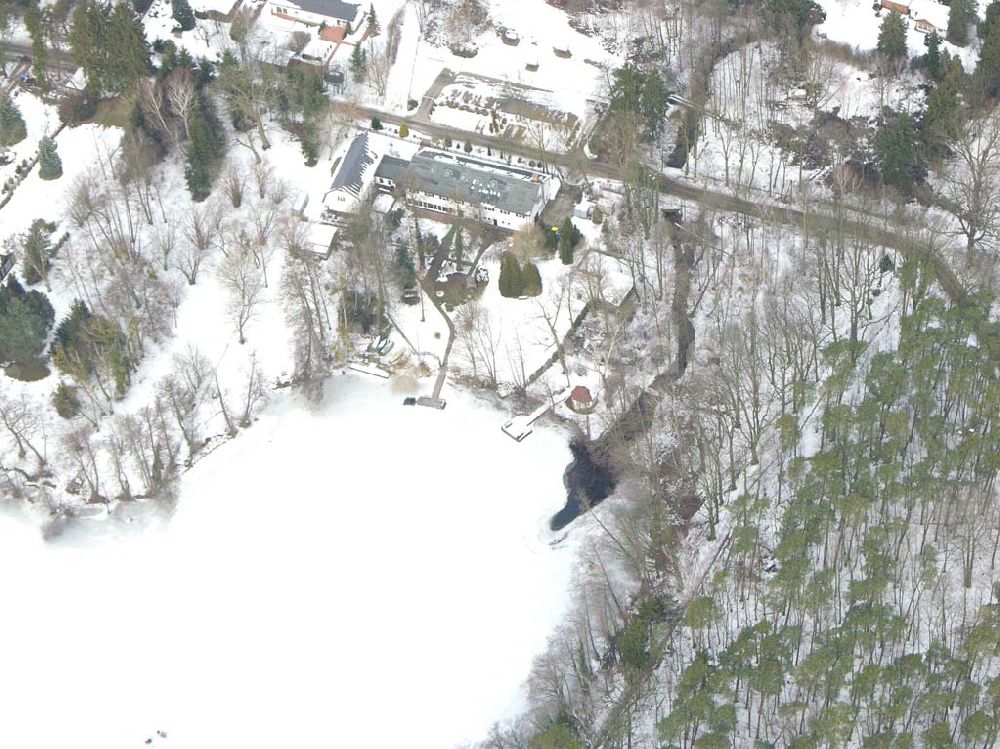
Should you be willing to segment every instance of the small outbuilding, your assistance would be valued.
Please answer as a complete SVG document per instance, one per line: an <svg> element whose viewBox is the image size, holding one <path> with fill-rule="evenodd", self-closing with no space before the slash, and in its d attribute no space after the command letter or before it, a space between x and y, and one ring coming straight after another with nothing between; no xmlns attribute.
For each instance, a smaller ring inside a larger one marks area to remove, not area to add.
<svg viewBox="0 0 1000 749"><path fill-rule="evenodd" d="M578 385L573 388L565 402L566 406L571 410L579 414L588 414L592 412L597 404L597 399L586 386Z"/></svg>

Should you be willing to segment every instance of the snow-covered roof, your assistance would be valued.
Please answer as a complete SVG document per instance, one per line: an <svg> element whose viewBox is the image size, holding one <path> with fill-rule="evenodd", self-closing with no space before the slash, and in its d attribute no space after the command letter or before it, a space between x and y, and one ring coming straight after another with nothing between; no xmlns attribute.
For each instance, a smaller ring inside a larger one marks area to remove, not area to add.
<svg viewBox="0 0 1000 749"><path fill-rule="evenodd" d="M932 0L911 0L910 5L910 17L915 21L924 21L932 25L941 34L945 33L947 29L949 17L949 9L945 6Z"/></svg>

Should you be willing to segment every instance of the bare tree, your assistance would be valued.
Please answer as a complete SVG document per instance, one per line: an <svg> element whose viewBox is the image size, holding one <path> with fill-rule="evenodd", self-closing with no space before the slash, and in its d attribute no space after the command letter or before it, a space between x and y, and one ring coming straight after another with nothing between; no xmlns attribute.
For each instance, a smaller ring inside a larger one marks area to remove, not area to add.
<svg viewBox="0 0 1000 749"><path fill-rule="evenodd" d="M325 363L331 334L334 328L325 296L323 272L319 266L310 260L291 255L287 259L281 282L281 298L294 343L295 380L306 388L306 392L311 398L318 399L322 393L320 377L325 371Z"/></svg>
<svg viewBox="0 0 1000 749"><path fill-rule="evenodd" d="M223 181L223 188L234 209L239 209L242 205L247 184L248 178L247 174L239 164L234 162L230 162Z"/></svg>
<svg viewBox="0 0 1000 749"><path fill-rule="evenodd" d="M376 45L374 36L369 40L368 49L368 61L367 68L369 79L380 97L385 96L389 76L392 66L388 44L386 43Z"/></svg>
<svg viewBox="0 0 1000 749"><path fill-rule="evenodd" d="M166 80L166 96L171 111L180 121L185 140L190 138L189 125L191 113L198 100L198 94L197 85L194 74L188 66L179 66L169 73Z"/></svg>
<svg viewBox="0 0 1000 749"><path fill-rule="evenodd" d="M202 204L192 204L182 225L182 231L185 241L174 254L174 265L184 276L190 285L194 285L197 281L198 274L203 263L217 247L220 240L223 216L221 205L217 202L213 201Z"/></svg>
<svg viewBox="0 0 1000 749"><path fill-rule="evenodd" d="M246 246L231 247L219 267L218 272L219 279L230 295L227 311L237 331L240 345L246 343L245 330L246 326L253 317L262 294L264 287L253 252Z"/></svg>
<svg viewBox="0 0 1000 749"><path fill-rule="evenodd" d="M942 191L950 212L955 216L961 233L966 239L967 254L970 258L975 249L994 249L1000 236L1000 112L995 110L971 120L958 138L954 139L950 144L955 157L953 163L944 171Z"/></svg>
<svg viewBox="0 0 1000 749"><path fill-rule="evenodd" d="M36 461L36 473L43 472L47 464L45 449L46 433L44 415L27 397L23 390L19 398L9 397L0 391L0 423L10 436L16 446L19 458L24 459L30 451ZM40 445L34 444L40 439Z"/></svg>

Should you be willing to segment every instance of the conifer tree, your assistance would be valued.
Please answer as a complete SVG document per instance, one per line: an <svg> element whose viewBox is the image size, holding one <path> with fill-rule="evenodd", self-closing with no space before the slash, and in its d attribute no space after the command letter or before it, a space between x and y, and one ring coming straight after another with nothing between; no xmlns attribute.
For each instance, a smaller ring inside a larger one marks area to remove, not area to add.
<svg viewBox="0 0 1000 749"><path fill-rule="evenodd" d="M982 44L978 63L975 72L976 83L983 94L988 97L994 97L1000 94L1000 2L995 0L987 9L986 18L980 29L980 37Z"/></svg>
<svg viewBox="0 0 1000 749"><path fill-rule="evenodd" d="M415 287L417 282L416 270L409 249L405 243L400 242L396 245L393 262L393 268L396 278L403 289L409 289Z"/></svg>
<svg viewBox="0 0 1000 749"><path fill-rule="evenodd" d="M26 126L20 111L15 102L8 96L0 94L0 146L11 146L26 138Z"/></svg>
<svg viewBox="0 0 1000 749"><path fill-rule="evenodd" d="M362 49L360 45L355 45L349 60L349 67L353 80L357 83L363 83L366 77L367 67L366 52Z"/></svg>
<svg viewBox="0 0 1000 749"><path fill-rule="evenodd" d="M966 45L969 40L969 30L975 21L977 14L976 0L951 0L950 4L947 31L947 40L958 45Z"/></svg>
<svg viewBox="0 0 1000 749"><path fill-rule="evenodd" d="M881 56L890 61L905 60L907 55L906 24L901 14L892 10L883 20L880 30L876 49Z"/></svg>
<svg viewBox="0 0 1000 749"><path fill-rule="evenodd" d="M44 180L53 180L62 176L63 172L62 163L57 151L57 145L54 139L47 135L42 138L39 147L39 177Z"/></svg>
<svg viewBox="0 0 1000 749"><path fill-rule="evenodd" d="M523 285L520 265L516 257L511 252L504 252L501 259L500 277L498 283L500 292L503 297L510 298L517 298L521 296Z"/></svg>
<svg viewBox="0 0 1000 749"><path fill-rule="evenodd" d="M54 226L41 219L35 219L21 240L21 248L23 253L22 266L24 279L27 284L36 284L44 280L48 286L48 277L53 249L50 239L50 235Z"/></svg>
<svg viewBox="0 0 1000 749"><path fill-rule="evenodd" d="M27 30L31 39L31 43L33 66L32 70L42 90L48 90L47 65L49 13L41 8L37 0L32 0L26 7L23 18Z"/></svg>
<svg viewBox="0 0 1000 749"><path fill-rule="evenodd" d="M907 113L899 113L890 117L881 126L875 140L875 148L884 182L895 187L904 194L909 194L918 180L922 179L925 174L919 151L918 135L913 118Z"/></svg>
<svg viewBox="0 0 1000 749"><path fill-rule="evenodd" d="M107 38L110 11L107 5L90 0L80 0L75 7L69 35L70 50L74 63L83 69L88 81L88 86L99 92L103 89L106 74L107 52L100 41Z"/></svg>
<svg viewBox="0 0 1000 749"><path fill-rule="evenodd" d="M120 94L133 88L150 70L150 55L141 20L127 0L119 0L111 12L108 25L108 38L101 48L107 50L108 58L104 83L104 88L113 93Z"/></svg>
<svg viewBox="0 0 1000 749"><path fill-rule="evenodd" d="M203 200L210 194L213 182L224 154L224 145L221 126L213 109L207 101L201 100L193 110L189 127L190 139L186 155L186 163L185 176L188 187L193 199L197 201Z"/></svg>
<svg viewBox="0 0 1000 749"><path fill-rule="evenodd" d="M542 282L539 270L536 264L529 261L524 266L521 273L521 282L522 280L521 294L532 297L539 296L543 291Z"/></svg>
<svg viewBox="0 0 1000 749"><path fill-rule="evenodd" d="M26 292L13 274L0 289L0 364L12 363L33 364L43 360L46 340L54 320L54 311L47 297L39 291Z"/></svg>
<svg viewBox="0 0 1000 749"><path fill-rule="evenodd" d="M188 0L172 0L172 17L176 20L183 31L188 31L195 28L196 23L194 14Z"/></svg>
<svg viewBox="0 0 1000 749"><path fill-rule="evenodd" d="M942 73L941 46L941 39L934 31L925 38L925 43L927 47L927 52L924 58L924 63L929 76L936 81L940 80Z"/></svg>
<svg viewBox="0 0 1000 749"><path fill-rule="evenodd" d="M559 253L560 259L564 265L572 265L574 257L574 250L581 237L581 233L567 216L560 228L558 242Z"/></svg>

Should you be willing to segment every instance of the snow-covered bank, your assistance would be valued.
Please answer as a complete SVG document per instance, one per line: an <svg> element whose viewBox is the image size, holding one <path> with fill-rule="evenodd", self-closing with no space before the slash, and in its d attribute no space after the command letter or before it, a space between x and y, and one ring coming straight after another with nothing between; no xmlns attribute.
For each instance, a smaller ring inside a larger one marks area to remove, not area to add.
<svg viewBox="0 0 1000 749"><path fill-rule="evenodd" d="M447 411L403 407L393 383L340 374L329 381L325 405L313 410L292 395L274 402L253 428L200 463L185 478L178 511L168 527L101 544L65 541L45 547L34 528L0 517L0 637L6 649L0 676L0 745L29 749L138 747L150 736L156 746L180 749L333 746L400 746L441 749L480 738L492 722L521 707L521 683L567 605L569 583L582 528L553 550L546 521L563 503L562 471L570 458L565 436L554 429L537 429L530 443L517 444L500 433L503 415L459 392L449 392Z"/></svg>

